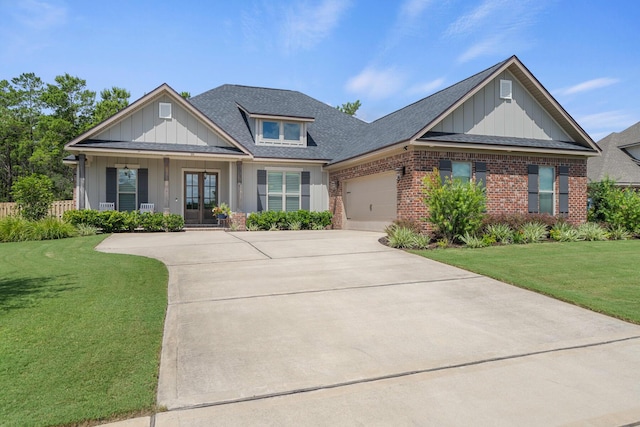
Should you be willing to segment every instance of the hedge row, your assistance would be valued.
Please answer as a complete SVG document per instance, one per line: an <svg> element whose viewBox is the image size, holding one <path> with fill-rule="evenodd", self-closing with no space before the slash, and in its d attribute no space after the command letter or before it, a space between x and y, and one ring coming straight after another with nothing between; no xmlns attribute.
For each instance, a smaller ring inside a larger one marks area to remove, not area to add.
<svg viewBox="0 0 640 427"><path fill-rule="evenodd" d="M327 211L319 212L312 212L303 210L289 212L277 211L264 211L248 215L246 222L246 226L248 230L294 230L317 229L323 229L331 224L332 216L331 212Z"/></svg>
<svg viewBox="0 0 640 427"><path fill-rule="evenodd" d="M100 229L106 233L129 232L139 229L150 232L168 231L173 232L181 231L184 226L184 221L183 217L177 214L164 215L163 213L139 213L138 211L126 212L115 211L79 210L72 210L64 212L63 217L64 221L77 226L81 224L93 226Z"/></svg>

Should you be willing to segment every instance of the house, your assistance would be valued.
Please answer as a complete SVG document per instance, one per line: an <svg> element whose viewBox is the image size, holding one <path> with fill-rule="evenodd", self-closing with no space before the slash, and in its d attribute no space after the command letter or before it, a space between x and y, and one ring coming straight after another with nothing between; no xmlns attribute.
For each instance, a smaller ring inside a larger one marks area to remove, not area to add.
<svg viewBox="0 0 640 427"><path fill-rule="evenodd" d="M588 179L592 182L596 182L601 181L607 177L616 181L617 186L628 186L640 188L640 122L619 133L612 133L601 140L597 143L602 151L602 156L588 159Z"/></svg>
<svg viewBox="0 0 640 427"><path fill-rule="evenodd" d="M547 213L564 216L576 224L586 220L587 158L599 155L600 149L529 71L515 56L369 124L299 92L227 84L186 100L165 83L66 145L76 169L77 208L95 208L107 201L120 210L138 209L141 203L152 203L158 211L182 214L187 224L215 223L211 208L219 202L227 202L238 216L264 210L331 210L334 214L334 228L381 230L394 219L420 220L427 214L421 199L421 178L436 167L442 176L476 180L486 186L489 213Z"/></svg>

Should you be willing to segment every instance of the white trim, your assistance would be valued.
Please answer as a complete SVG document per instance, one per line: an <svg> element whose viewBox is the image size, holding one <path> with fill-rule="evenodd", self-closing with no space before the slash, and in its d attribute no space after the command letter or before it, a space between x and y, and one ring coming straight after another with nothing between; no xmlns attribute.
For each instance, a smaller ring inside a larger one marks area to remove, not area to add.
<svg viewBox="0 0 640 427"><path fill-rule="evenodd" d="M418 140L413 142L412 145L416 147L425 147L437 149L444 148L455 148L464 151L482 150L484 152L490 151L503 152L513 152L537 154L558 155L569 155L575 157L593 157L600 156L600 152L591 152L567 150L553 150L541 148L506 146L499 146L487 144L455 143L451 143L431 141L422 141Z"/></svg>
<svg viewBox="0 0 640 427"><path fill-rule="evenodd" d="M303 148L307 146L306 129L306 123L297 120L269 119L271 120L263 119L258 119L256 122L256 145L261 146L282 146ZM279 139L268 138L264 138L263 133L263 124L266 122L277 123L279 130ZM284 138L284 128L285 124L295 124L300 126L299 140L288 140Z"/></svg>
<svg viewBox="0 0 640 427"><path fill-rule="evenodd" d="M152 158L165 157L196 160L196 159L205 157L208 158L226 159L233 160L247 160L252 159L252 155L234 155L210 153L193 153L174 151L130 150L132 149L116 149L112 148L108 149L87 147L77 148L72 147L66 151L81 153L96 152L110 154L115 157L125 157L129 156L133 157Z"/></svg>

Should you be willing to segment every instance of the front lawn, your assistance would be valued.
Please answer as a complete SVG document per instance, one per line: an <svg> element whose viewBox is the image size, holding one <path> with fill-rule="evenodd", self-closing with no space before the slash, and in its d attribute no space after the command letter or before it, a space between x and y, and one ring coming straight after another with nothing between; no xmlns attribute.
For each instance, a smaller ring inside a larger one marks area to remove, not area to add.
<svg viewBox="0 0 640 427"><path fill-rule="evenodd" d="M425 257L494 278L501 281L538 292L621 319L640 324L640 239L626 241L609 241L496 246L480 249L457 248L453 249L418 251L413 252Z"/></svg>
<svg viewBox="0 0 640 427"><path fill-rule="evenodd" d="M59 240L0 244L0 425L40 426L78 423L83 420L101 420L153 411L155 402L158 368L167 298L168 271L160 261L139 257L95 252L93 248L106 236L93 236Z"/></svg>

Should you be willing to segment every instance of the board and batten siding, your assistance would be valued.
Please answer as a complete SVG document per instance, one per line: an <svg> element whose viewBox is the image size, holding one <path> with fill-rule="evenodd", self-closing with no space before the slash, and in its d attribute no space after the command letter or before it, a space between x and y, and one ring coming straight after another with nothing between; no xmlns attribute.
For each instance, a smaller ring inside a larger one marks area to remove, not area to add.
<svg viewBox="0 0 640 427"><path fill-rule="evenodd" d="M549 140L572 141L572 139L520 83L510 72L505 71L488 83L477 93L430 130L436 132L460 133L480 135L527 138ZM512 100L500 99L500 79L512 81Z"/></svg>
<svg viewBox="0 0 640 427"><path fill-rule="evenodd" d="M99 134L94 138L99 140L149 142L195 145L230 146L225 140L208 126L169 97L165 95L155 99L126 117L122 119ZM159 102L167 102L172 104L172 119L159 118Z"/></svg>
<svg viewBox="0 0 640 427"><path fill-rule="evenodd" d="M249 213L258 211L257 200L258 183L257 180L257 171L261 169L278 170L300 170L310 172L310 181L309 185L310 193L310 211L324 211L329 209L328 180L328 174L322 170L321 165L297 164L284 164L243 162L243 184L242 205L245 212Z"/></svg>

